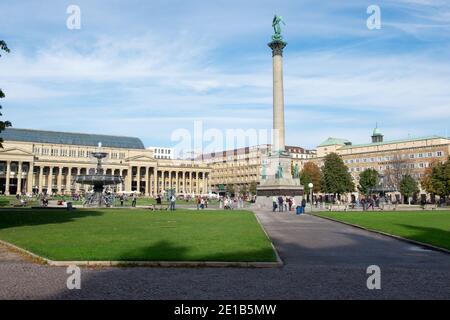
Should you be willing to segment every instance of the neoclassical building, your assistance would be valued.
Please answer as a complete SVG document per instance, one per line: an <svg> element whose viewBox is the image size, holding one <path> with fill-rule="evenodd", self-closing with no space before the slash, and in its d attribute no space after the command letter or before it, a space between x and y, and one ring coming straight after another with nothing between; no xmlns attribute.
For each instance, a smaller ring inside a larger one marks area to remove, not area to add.
<svg viewBox="0 0 450 320"><path fill-rule="evenodd" d="M211 170L208 166L200 161L159 159L155 159L153 151L145 148L142 142L139 138L130 137L47 131L24 129L8 128L0 134L4 140L3 147L0 151L0 192L4 194L37 193L45 192L49 193L68 194L79 192L88 191L88 186L73 183L73 178L79 174L93 173L96 166L96 159L90 158L90 153L98 148L98 143L102 144L102 151L107 152L108 156L102 165L106 173L124 177L124 183L115 187L118 192L139 192L144 195L154 195L163 193L169 189L175 189L177 194L208 194L208 181Z"/></svg>

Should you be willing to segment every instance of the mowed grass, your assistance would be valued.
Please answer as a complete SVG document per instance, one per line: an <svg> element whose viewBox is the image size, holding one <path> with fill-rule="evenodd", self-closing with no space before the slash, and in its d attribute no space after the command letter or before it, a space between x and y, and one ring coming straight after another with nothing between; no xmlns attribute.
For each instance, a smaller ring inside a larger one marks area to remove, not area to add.
<svg viewBox="0 0 450 320"><path fill-rule="evenodd" d="M443 248L450 249L450 211L408 211L386 212L328 212L318 213L317 215L331 218L365 227L369 229L385 232L406 238L434 245Z"/></svg>
<svg viewBox="0 0 450 320"><path fill-rule="evenodd" d="M78 209L70 212L65 210L24 209L16 210L0 211L0 239L14 244L46 258L59 261L81 260L156 261L276 261L275 255L270 242L251 211L213 211L179 210L172 212L153 212L143 209Z"/></svg>

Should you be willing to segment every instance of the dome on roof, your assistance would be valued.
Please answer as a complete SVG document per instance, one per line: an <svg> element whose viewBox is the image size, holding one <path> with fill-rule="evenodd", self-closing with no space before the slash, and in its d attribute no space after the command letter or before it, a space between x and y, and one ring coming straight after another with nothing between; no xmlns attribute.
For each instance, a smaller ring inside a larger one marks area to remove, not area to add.
<svg viewBox="0 0 450 320"><path fill-rule="evenodd" d="M378 127L375 127L373 131L373 136L377 136L382 135Z"/></svg>

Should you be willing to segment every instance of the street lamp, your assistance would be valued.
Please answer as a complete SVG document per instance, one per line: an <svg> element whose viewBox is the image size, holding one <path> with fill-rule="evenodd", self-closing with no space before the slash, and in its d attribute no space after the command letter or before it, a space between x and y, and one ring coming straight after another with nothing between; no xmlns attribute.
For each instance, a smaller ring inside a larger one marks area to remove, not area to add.
<svg viewBox="0 0 450 320"><path fill-rule="evenodd" d="M310 182L308 185L308 187L310 188L311 196L310 201L311 209L311 213L313 210L313 185L314 187L313 183Z"/></svg>

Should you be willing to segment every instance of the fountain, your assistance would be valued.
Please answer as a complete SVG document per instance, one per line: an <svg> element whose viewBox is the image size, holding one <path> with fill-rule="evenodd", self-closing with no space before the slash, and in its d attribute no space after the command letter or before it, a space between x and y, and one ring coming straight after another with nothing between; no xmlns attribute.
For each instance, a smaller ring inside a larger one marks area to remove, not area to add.
<svg viewBox="0 0 450 320"><path fill-rule="evenodd" d="M85 206L92 207L101 207L104 205L109 206L113 202L110 196L106 195L104 192L104 187L108 185L116 185L124 181L121 176L107 175L103 173L102 163L102 159L107 157L108 153L101 151L101 142L99 142L97 151L91 152L91 156L97 159L97 165L96 170L94 174L78 175L74 178L75 183L84 184L93 186L93 193L86 197Z"/></svg>

